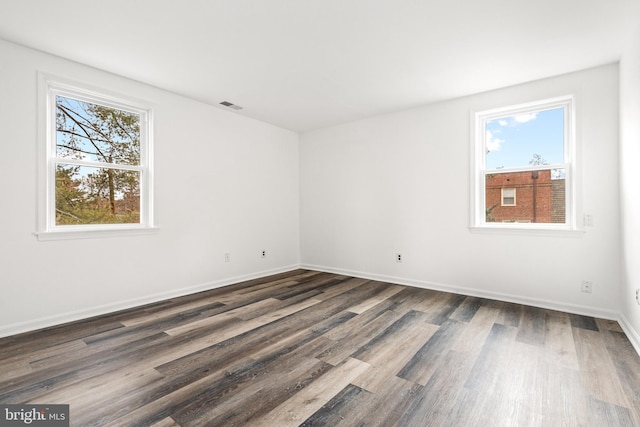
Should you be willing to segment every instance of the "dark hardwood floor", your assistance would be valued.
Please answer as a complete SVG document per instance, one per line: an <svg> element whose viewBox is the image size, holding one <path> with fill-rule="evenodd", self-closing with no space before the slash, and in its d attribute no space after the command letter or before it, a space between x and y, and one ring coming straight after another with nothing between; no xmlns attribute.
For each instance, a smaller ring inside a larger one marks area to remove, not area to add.
<svg viewBox="0 0 640 427"><path fill-rule="evenodd" d="M299 270L61 326L0 339L0 403L70 403L71 425L86 426L452 426L640 426L640 359L616 322L519 305L318 272Z"/></svg>

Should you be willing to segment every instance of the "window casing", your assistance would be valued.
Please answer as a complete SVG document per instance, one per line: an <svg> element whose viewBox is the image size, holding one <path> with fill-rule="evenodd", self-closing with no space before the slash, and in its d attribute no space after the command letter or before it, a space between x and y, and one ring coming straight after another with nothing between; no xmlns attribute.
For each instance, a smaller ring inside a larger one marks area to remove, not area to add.
<svg viewBox="0 0 640 427"><path fill-rule="evenodd" d="M472 200L471 225L472 229L576 230L575 181L574 100L571 95L547 100L474 113L472 118L474 122L472 142Z"/></svg>
<svg viewBox="0 0 640 427"><path fill-rule="evenodd" d="M151 127L151 111L149 107L135 101L46 76L41 75L39 85L41 119L40 124L44 130L40 137L39 164L39 222L37 235L40 240L77 238L136 233L153 229Z"/></svg>

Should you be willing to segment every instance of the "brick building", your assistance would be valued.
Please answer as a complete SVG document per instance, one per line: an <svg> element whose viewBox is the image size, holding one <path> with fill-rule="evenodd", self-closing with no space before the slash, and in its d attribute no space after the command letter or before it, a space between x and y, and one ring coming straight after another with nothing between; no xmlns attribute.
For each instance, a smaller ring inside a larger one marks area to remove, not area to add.
<svg viewBox="0 0 640 427"><path fill-rule="evenodd" d="M493 222L554 223L565 223L566 216L565 205L565 178L553 178L551 170L534 171L490 174L486 176L486 222Z"/></svg>

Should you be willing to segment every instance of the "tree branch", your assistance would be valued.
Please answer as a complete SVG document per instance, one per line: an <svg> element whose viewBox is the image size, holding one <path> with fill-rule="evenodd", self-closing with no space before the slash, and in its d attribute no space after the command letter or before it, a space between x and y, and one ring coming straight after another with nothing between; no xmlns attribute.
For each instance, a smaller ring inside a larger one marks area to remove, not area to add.
<svg viewBox="0 0 640 427"><path fill-rule="evenodd" d="M80 222L82 222L82 219L68 212L63 211L57 208L56 207L56 212L61 214L62 215L68 216Z"/></svg>
<svg viewBox="0 0 640 427"><path fill-rule="evenodd" d="M84 124L77 120L71 113L71 112L81 117L86 120L90 123L87 119L83 117L78 114L73 110L71 110L61 104L57 104L58 108L70 119L80 127L85 134L87 138L98 152L100 156L102 156L105 161L107 161L107 156L104 155L98 146L97 146L89 132L85 129ZM101 135L105 138L108 139L107 135L105 135L99 130L92 126L93 130L97 133Z"/></svg>
<svg viewBox="0 0 640 427"><path fill-rule="evenodd" d="M82 134L65 129L57 129L57 131L63 133L82 138L90 139L88 138L87 138L86 134ZM96 141L102 142L110 144L114 142L113 141L96 138L90 138Z"/></svg>
<svg viewBox="0 0 640 427"><path fill-rule="evenodd" d="M57 148L58 147L66 148L77 152L85 153L86 154L97 155L97 153L83 150L67 145L61 144L56 144Z"/></svg>

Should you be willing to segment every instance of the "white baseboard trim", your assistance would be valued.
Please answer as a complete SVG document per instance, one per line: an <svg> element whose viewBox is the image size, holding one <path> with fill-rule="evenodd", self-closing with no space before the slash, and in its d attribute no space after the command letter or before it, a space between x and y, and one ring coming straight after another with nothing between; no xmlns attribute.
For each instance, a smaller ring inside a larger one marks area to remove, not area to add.
<svg viewBox="0 0 640 427"><path fill-rule="evenodd" d="M590 307L556 302L548 300L524 297L516 295L485 291L480 289L450 286L444 284L413 279L382 275L309 264L302 264L300 268L368 279L404 285L421 288L496 300L520 304L581 315L596 317L611 320L619 320L620 316L618 312Z"/></svg>
<svg viewBox="0 0 640 427"><path fill-rule="evenodd" d="M638 354L640 355L640 334L631 325L624 315L614 311L595 309L591 307L568 304L564 304L542 299L533 299L515 295L499 293L470 288L461 288L437 283L418 280L308 264L296 264L213 281L124 301L96 306L90 308L8 325L0 326L0 338L63 324L153 303L164 300L231 285L242 282L298 269L304 269L350 276L422 288L527 305L542 308L618 321Z"/></svg>
<svg viewBox="0 0 640 427"><path fill-rule="evenodd" d="M640 354L640 334L636 331L628 320L624 315L625 314L620 314L618 321L627 337L630 341L639 356Z"/></svg>
<svg viewBox="0 0 640 427"><path fill-rule="evenodd" d="M209 290L263 277L299 269L299 265L286 266L223 279L154 294L142 297L92 307L84 309L36 319L29 321L0 326L0 338L80 320L102 315L178 297Z"/></svg>

